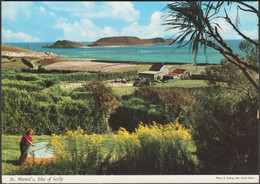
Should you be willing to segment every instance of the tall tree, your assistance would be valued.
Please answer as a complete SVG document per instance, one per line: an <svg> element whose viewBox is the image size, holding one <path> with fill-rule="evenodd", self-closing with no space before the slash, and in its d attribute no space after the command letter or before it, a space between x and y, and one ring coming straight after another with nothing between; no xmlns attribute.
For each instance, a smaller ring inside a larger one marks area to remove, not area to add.
<svg viewBox="0 0 260 184"><path fill-rule="evenodd" d="M109 133L110 128L109 127L108 120L113 109L115 108L118 103L115 93L112 88L105 86L106 85L99 81L92 81L91 83L85 84L81 87L81 90L86 91L90 91L94 96L96 99L100 107L102 108L105 119L107 124L107 129Z"/></svg>
<svg viewBox="0 0 260 184"><path fill-rule="evenodd" d="M219 65L214 65L207 67L204 73L203 74L207 79L208 77L208 83L213 86L216 87L220 86L220 87L229 89L233 91L234 92L242 92L248 95L249 99L253 99L257 94L257 92L254 87L238 67L227 61L227 59L222 59L221 64ZM239 45L240 50L244 52L247 55L244 57L246 61L256 66L258 65L257 60L258 56L259 58L258 50L254 47L252 43L246 40L242 42ZM256 74L252 71L248 71L253 75L255 75Z"/></svg>
<svg viewBox="0 0 260 184"><path fill-rule="evenodd" d="M190 44L190 49L193 53L195 62L197 56L199 45L204 45L204 51L206 52L207 46L211 47L218 51L230 62L238 67L258 91L259 89L259 85L257 77L255 77L259 71L259 66L253 64L247 61L236 53L226 42L221 35L219 31L221 28L221 26L213 21L219 18L223 19L230 24L233 29L244 39L256 46L257 49L259 49L259 43L255 41L240 31L238 27L239 17L238 15L235 23L231 21L230 16L229 18L224 2L228 6L235 2L225 2L221 1L217 2L203 1L177 1L167 5L166 9L170 11L165 15L165 20L164 25L168 25L168 30L173 29L179 29L178 35L174 41L180 47ZM259 16L259 11L249 4L245 2L240 2L236 2L237 7L237 11L239 10L249 12L255 16ZM224 7L225 16L218 16L219 11ZM255 72L253 75L251 71Z"/></svg>

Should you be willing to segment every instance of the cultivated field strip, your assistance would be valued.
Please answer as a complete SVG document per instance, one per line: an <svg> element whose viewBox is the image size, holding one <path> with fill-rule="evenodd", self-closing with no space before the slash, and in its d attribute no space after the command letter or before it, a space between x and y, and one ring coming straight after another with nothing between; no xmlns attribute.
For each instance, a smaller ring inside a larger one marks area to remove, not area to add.
<svg viewBox="0 0 260 184"><path fill-rule="evenodd" d="M103 72L107 72L116 69L124 68L129 67L137 66L137 65L118 63L110 63L96 62L82 61L84 62L72 61L67 61L65 62L59 62L51 64L45 67L46 70L52 70L56 69L61 70L67 70L84 71L88 71Z"/></svg>

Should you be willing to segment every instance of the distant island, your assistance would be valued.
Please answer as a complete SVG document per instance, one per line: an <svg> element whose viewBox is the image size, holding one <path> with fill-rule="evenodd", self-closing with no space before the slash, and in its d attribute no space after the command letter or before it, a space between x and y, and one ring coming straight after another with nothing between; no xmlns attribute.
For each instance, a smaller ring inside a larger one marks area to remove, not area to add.
<svg viewBox="0 0 260 184"><path fill-rule="evenodd" d="M48 45L48 44L42 47L43 48L79 48L98 47L109 47L116 46L114 47L127 46L148 46L165 45L169 45L173 43L173 39L165 39L160 37L147 39L141 39L137 37L127 36L117 36L113 37L105 37L98 40L92 43L93 44L86 45L72 41L68 40L60 40L56 41L53 45Z"/></svg>
<svg viewBox="0 0 260 184"><path fill-rule="evenodd" d="M53 45L48 46L50 45L46 44L48 45L41 47L44 48L86 48L87 46L83 44L75 42L68 40L60 40L56 41Z"/></svg>
<svg viewBox="0 0 260 184"><path fill-rule="evenodd" d="M148 39L141 39L137 37L125 36L117 36L115 37L108 37L102 38L98 40L93 43L88 45L88 46L92 47L99 46L105 47L103 46L147 46L164 45L168 45L172 44L173 40L174 39L165 39L160 37Z"/></svg>

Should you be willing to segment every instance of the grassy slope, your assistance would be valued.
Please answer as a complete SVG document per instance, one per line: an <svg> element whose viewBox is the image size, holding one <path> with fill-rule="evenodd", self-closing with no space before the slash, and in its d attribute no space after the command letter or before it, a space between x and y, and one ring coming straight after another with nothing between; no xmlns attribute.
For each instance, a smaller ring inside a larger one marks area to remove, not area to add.
<svg viewBox="0 0 260 184"><path fill-rule="evenodd" d="M5 69L12 70L18 70L26 68L30 68L24 64L20 58L19 58L14 62L2 62L2 69L5 70Z"/></svg>
<svg viewBox="0 0 260 184"><path fill-rule="evenodd" d="M30 53L31 52L36 52L34 51L28 50L26 49L13 46L7 45L2 45L1 47L1 51L17 52L19 53L22 52Z"/></svg>
<svg viewBox="0 0 260 184"><path fill-rule="evenodd" d="M6 69L17 70L25 68L30 68L24 64L21 60L20 58L17 58L15 62L2 62L2 69ZM35 53L35 51L33 51L22 48L17 47L4 44L2 44L1 47L1 52L7 52L24 53Z"/></svg>
<svg viewBox="0 0 260 184"><path fill-rule="evenodd" d="M116 95L120 96L133 94L132 93L137 89L139 88L137 87L131 86L127 86L125 87L117 87L111 88L115 91Z"/></svg>

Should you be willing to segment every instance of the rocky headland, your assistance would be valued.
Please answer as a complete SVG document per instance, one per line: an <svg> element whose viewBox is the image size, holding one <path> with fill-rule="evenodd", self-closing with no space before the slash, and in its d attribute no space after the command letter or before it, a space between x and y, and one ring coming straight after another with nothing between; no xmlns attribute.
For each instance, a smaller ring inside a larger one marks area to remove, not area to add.
<svg viewBox="0 0 260 184"><path fill-rule="evenodd" d="M87 46L83 44L68 40L60 40L56 41L53 45L48 46L50 45L43 46L42 48L86 48Z"/></svg>

